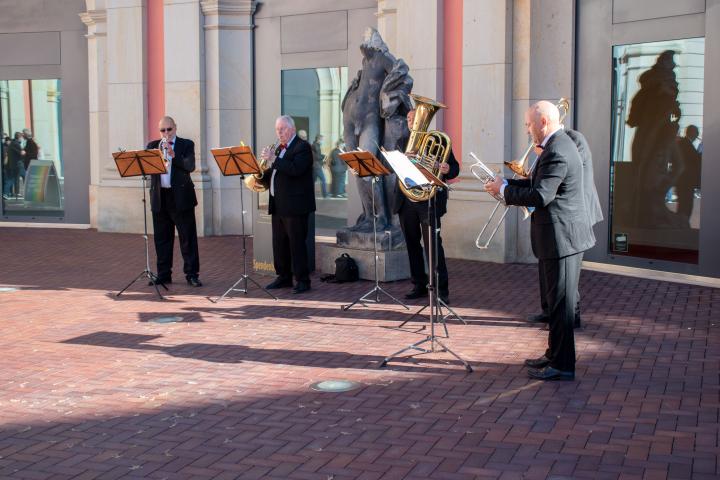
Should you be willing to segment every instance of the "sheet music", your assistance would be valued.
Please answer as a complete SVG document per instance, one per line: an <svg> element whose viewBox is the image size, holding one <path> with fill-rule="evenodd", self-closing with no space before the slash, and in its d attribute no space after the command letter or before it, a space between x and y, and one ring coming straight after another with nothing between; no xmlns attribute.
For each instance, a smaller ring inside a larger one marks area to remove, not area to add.
<svg viewBox="0 0 720 480"><path fill-rule="evenodd" d="M382 151L383 155L404 185L408 188L419 187L431 184L426 178L408 158L404 153L397 150L392 151Z"/></svg>

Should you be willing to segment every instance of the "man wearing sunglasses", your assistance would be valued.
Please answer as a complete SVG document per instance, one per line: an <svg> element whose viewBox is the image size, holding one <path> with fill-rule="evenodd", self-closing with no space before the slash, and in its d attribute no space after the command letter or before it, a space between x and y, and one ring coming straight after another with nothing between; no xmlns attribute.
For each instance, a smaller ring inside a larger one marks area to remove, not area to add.
<svg viewBox="0 0 720 480"><path fill-rule="evenodd" d="M147 149L160 149L165 160L166 173L152 175L150 193L154 232L154 241L156 250L158 283L163 284L172 283L172 270L175 229L177 229L181 251L184 261L184 271L188 285L196 287L202 286L199 277L199 261L198 244L194 208L197 204L194 186L190 176L195 167L194 141L176 136L176 123L170 116L164 116L159 123L160 139L152 141L147 145Z"/></svg>

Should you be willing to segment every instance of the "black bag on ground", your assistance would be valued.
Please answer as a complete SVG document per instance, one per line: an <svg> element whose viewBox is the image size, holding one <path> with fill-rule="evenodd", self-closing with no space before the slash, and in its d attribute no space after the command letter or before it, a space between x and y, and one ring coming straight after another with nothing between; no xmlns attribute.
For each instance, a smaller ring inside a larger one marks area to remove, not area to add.
<svg viewBox="0 0 720 480"><path fill-rule="evenodd" d="M331 283L344 283L357 281L359 278L359 272L357 264L353 258L346 253L344 253L335 260L335 275L325 275L320 278L321 281L325 281Z"/></svg>

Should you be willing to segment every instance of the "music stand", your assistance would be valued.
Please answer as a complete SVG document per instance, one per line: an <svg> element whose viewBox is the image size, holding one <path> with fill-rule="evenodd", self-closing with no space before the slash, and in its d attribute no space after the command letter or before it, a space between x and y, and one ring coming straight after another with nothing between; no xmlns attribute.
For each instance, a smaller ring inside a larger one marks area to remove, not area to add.
<svg viewBox="0 0 720 480"><path fill-rule="evenodd" d="M372 177L372 185L373 233L375 285L372 289L354 301L350 304L341 306L342 310L346 311L358 303L367 306L366 302L380 304L380 293L383 293L397 303L409 310L409 307L386 291L380 286L378 268L377 233L376 222L377 216L375 202L375 186L380 176L387 175L391 173L371 152L363 151L352 151L339 154L340 158L347 163L349 169L355 173L358 177ZM375 293L375 299L366 298Z"/></svg>
<svg viewBox="0 0 720 480"><path fill-rule="evenodd" d="M391 359L408 350L415 350L421 353L448 352L456 358L464 365L467 372L472 372L473 370L469 363L442 343L435 333L435 325L440 317L445 328L446 336L449 336L440 305L450 308L439 298L436 289L438 275L436 263L437 259L437 237L438 229L434 227L436 220L432 215L435 204L434 195L428 202L428 262L429 282L428 289L429 303L410 318L413 318L421 313L425 308L429 307L430 334L425 338L398 351L388 356L380 363L379 368L385 367ZM405 185L409 188L419 188L429 192L433 187L444 188L449 188L445 183L426 168L417 168L429 182L423 185ZM430 348L421 348L420 345L430 342ZM440 346L441 350L436 350L436 344ZM391 167L395 168L391 162ZM399 175L399 179L404 178ZM408 320L401 325L405 324Z"/></svg>
<svg viewBox="0 0 720 480"><path fill-rule="evenodd" d="M277 301L277 297L264 288L247 273L246 239L245 228L245 213L242 186L245 175L260 174L262 171L250 147L243 145L238 146L211 149L211 152L221 172L225 176L240 176L241 182L240 194L241 212L242 251L243 265L243 272L239 279L219 297L214 300L208 298L211 302L216 303L222 300L232 291L236 291L248 294L248 280ZM236 288L242 281L244 284L244 288Z"/></svg>
<svg viewBox="0 0 720 480"><path fill-rule="evenodd" d="M118 297L133 284L142 277L146 277L154 287L159 297L164 299L158 287L158 283L166 290L168 290L167 286L158 282L158 277L150 268L148 236L147 227L146 196L146 189L147 175L156 174L163 174L167 172L162 155L159 149L149 149L149 150L121 151L112 153L116 166L121 177L142 176L144 234L143 236L145 244L146 267L139 275L120 291L116 295Z"/></svg>

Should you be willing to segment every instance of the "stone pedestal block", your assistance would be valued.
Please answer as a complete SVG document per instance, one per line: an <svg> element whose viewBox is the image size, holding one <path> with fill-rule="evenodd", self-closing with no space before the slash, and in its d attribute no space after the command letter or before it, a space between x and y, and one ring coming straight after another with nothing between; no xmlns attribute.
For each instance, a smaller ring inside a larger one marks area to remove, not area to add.
<svg viewBox="0 0 720 480"><path fill-rule="evenodd" d="M360 279L374 280L375 276L373 259L374 251L369 250L341 247L331 244L324 244L318 243L316 247L316 268L322 273L335 274L335 261L341 254L346 253L352 257L358 265ZM406 249L387 251L378 251L378 271L379 281L383 282L408 279L410 275L409 263Z"/></svg>

